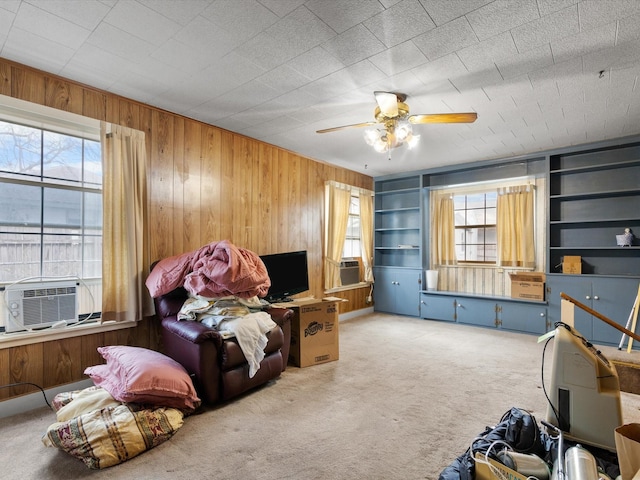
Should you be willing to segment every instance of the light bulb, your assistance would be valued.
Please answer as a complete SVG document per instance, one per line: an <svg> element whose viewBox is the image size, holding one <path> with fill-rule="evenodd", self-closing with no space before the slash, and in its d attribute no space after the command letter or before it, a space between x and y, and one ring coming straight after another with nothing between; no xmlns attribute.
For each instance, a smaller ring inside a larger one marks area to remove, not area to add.
<svg viewBox="0 0 640 480"><path fill-rule="evenodd" d="M405 123L401 123L395 130L395 132L398 142L403 142L408 139L411 135L412 134L412 130L410 124Z"/></svg>
<svg viewBox="0 0 640 480"><path fill-rule="evenodd" d="M420 137L420 135L414 135L412 134L407 140L407 144L409 149L411 149L417 145L419 141Z"/></svg>
<svg viewBox="0 0 640 480"><path fill-rule="evenodd" d="M368 145L375 145L376 142L379 141L381 134L382 133L377 130L373 129L369 129L364 132L364 134L365 140Z"/></svg>

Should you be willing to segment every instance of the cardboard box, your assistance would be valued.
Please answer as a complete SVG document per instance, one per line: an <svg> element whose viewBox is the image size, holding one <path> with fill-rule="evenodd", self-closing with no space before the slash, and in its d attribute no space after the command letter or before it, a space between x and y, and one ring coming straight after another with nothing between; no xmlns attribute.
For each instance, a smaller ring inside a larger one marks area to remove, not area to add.
<svg viewBox="0 0 640 480"><path fill-rule="evenodd" d="M544 273L540 272L523 272L521 273L509 273L511 281L511 298L529 300L544 301L545 295L545 283L546 277Z"/></svg>
<svg viewBox="0 0 640 480"><path fill-rule="evenodd" d="M581 260L581 256L564 256L562 264L562 272L565 274L581 274L582 270Z"/></svg>
<svg viewBox="0 0 640 480"><path fill-rule="evenodd" d="M497 470L497 476L492 470L484 461L485 459L484 455L476 452L475 457L478 461L475 464L475 480L501 480L505 479L514 480L527 480L527 477L490 458L488 460L491 465Z"/></svg>
<svg viewBox="0 0 640 480"><path fill-rule="evenodd" d="M305 367L337 360L339 359L339 342L338 301L323 301L317 300L313 302L305 302L298 305L294 302L290 307L294 312L292 323L291 345L290 349L289 362L298 367Z"/></svg>

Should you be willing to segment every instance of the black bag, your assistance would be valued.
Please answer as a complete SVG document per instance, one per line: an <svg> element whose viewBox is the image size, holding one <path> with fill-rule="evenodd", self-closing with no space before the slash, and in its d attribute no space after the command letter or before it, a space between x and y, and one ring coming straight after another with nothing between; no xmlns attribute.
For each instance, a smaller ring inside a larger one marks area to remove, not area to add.
<svg viewBox="0 0 640 480"><path fill-rule="evenodd" d="M492 428L488 427L472 442L473 454L478 453L485 454L493 442L500 440L505 441L516 451L523 453L531 453L536 454L544 458L546 453L545 445L547 435L540 432L534 416L524 410L514 407L503 415L499 424ZM440 473L439 480L473 480L475 476L475 462L471 454L471 448L464 453ZM495 450L488 453L492 459L497 459Z"/></svg>
<svg viewBox="0 0 640 480"><path fill-rule="evenodd" d="M501 419L501 423L506 421L506 429L504 441L508 443L516 452L539 455L543 459L546 453L540 434L540 430L534 416L526 411L513 407L510 411L506 412Z"/></svg>

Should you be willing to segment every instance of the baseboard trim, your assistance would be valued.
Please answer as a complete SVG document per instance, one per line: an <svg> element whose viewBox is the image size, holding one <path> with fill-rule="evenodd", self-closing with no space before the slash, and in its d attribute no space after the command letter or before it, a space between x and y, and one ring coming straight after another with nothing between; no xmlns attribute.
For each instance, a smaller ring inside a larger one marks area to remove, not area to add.
<svg viewBox="0 0 640 480"><path fill-rule="evenodd" d="M339 321L342 321L357 317L375 312L373 307L368 307L363 309L355 310L341 314L339 314Z"/></svg>
<svg viewBox="0 0 640 480"><path fill-rule="evenodd" d="M46 406L42 393L40 390L35 392L6 400L0 402L0 418L4 418ZM80 390L94 385L91 379L87 379L77 382L63 385L45 390L46 399L51 403L52 399L59 393L70 391Z"/></svg>

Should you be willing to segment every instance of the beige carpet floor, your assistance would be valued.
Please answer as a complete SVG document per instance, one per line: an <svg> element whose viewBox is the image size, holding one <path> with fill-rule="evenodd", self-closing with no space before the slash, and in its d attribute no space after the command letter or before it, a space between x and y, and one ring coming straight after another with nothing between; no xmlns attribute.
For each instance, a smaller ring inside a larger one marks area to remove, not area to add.
<svg viewBox="0 0 640 480"><path fill-rule="evenodd" d="M513 405L531 411L538 420L545 418L546 404L541 381L543 345L532 335L380 314L372 314L340 322L340 361L304 368L289 367L278 380L232 402L186 418L184 426L169 441L125 463L100 471L89 470L79 461L55 449L43 447L40 438L56 415L46 407L0 420L0 479L245 479L249 480L414 479L437 479L439 473L469 446L470 441L487 426L496 424ZM640 422L640 396L622 392L624 422ZM547 348L545 382L549 383L552 348Z"/></svg>

